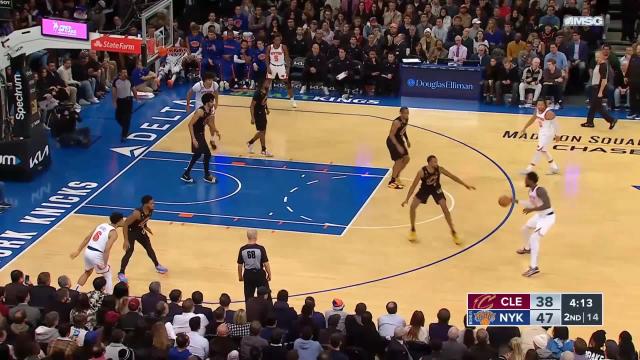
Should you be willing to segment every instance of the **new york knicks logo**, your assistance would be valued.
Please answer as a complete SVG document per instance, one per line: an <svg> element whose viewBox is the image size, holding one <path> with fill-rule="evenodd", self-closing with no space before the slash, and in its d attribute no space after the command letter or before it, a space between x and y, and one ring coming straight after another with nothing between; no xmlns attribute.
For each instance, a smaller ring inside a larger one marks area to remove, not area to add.
<svg viewBox="0 0 640 360"><path fill-rule="evenodd" d="M494 302L496 298L496 294L484 294L482 295L477 297L473 300L473 304L472 308L475 309L492 309L494 306Z"/></svg>
<svg viewBox="0 0 640 360"><path fill-rule="evenodd" d="M479 322L481 325L485 326L489 325L495 320L496 316L494 312L487 310L483 310L478 312L474 315L475 320Z"/></svg>
<svg viewBox="0 0 640 360"><path fill-rule="evenodd" d="M407 85L410 87L414 87L416 84L416 80L414 79L408 79L407 81Z"/></svg>

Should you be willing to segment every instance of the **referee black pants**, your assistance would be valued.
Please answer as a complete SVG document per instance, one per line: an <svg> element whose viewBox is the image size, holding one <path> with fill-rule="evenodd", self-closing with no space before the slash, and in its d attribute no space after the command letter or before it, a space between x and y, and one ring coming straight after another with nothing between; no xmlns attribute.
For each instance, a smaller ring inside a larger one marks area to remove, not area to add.
<svg viewBox="0 0 640 360"><path fill-rule="evenodd" d="M268 282L266 278L266 272L263 270L245 270L243 275L244 283L244 289L245 301L250 298L255 297L257 288L263 286L269 288Z"/></svg>
<svg viewBox="0 0 640 360"><path fill-rule="evenodd" d="M602 103L603 98L598 96L599 85L592 86L589 111L588 109L587 123L592 124L594 123L594 118L596 113L600 113L603 118L609 123L611 123L615 120L603 106ZM605 93L606 95L606 88Z"/></svg>
<svg viewBox="0 0 640 360"><path fill-rule="evenodd" d="M121 137L124 138L128 137L130 126L133 107L133 97L127 97L125 98L118 98L116 101L116 106L115 117L122 129L121 133Z"/></svg>

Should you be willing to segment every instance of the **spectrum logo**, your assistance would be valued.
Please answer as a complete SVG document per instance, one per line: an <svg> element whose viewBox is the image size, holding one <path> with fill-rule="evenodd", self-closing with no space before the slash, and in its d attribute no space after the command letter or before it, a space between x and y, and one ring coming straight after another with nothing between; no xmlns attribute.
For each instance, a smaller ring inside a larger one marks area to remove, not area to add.
<svg viewBox="0 0 640 360"><path fill-rule="evenodd" d="M433 81L425 81L418 79L408 79L406 83L408 87L419 87L426 88L434 90L441 89L450 89L470 91L474 90L474 84L466 83L462 83L454 81L441 81L437 80Z"/></svg>

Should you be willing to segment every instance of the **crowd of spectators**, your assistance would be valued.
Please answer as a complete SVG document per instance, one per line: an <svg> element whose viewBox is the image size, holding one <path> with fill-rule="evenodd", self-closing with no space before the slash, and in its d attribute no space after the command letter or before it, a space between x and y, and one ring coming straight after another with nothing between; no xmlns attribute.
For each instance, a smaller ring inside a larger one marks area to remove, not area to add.
<svg viewBox="0 0 640 360"><path fill-rule="evenodd" d="M183 360L208 359L235 360L372 360L376 358L388 360L613 360L637 360L638 356L629 333L623 330L616 339L608 339L604 330L596 330L588 341L581 338L570 339L568 327L529 327L521 331L518 327L500 327L474 328L465 325L466 317L459 328L450 324L451 313L445 308L439 310L433 323L427 324L424 313L416 309L408 320L399 315L398 303L391 301L386 304L386 313L375 319L365 303L356 304L353 312L348 311L344 302L336 297L323 313L313 297L307 297L299 311L289 305L287 290L278 291L273 301L269 288L258 288L257 293L233 310L230 295L221 294L215 307L208 307L202 292L196 290L188 297L178 289L172 289L166 297L159 282L150 283L148 292L139 298L131 295L126 283L117 283L112 294L105 293L106 279L97 276L93 281L93 290L85 293L71 289L69 277L63 275L58 278L58 288L51 286L51 275L47 272L39 273L35 284L28 283L20 270L11 273L11 282L0 289L0 358L12 360L42 359Z"/></svg>

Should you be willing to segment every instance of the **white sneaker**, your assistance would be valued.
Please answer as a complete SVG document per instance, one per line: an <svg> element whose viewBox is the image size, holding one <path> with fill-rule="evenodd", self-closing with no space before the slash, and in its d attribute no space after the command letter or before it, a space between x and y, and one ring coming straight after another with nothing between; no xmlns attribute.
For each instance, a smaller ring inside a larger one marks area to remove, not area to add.
<svg viewBox="0 0 640 360"><path fill-rule="evenodd" d="M248 151L251 155L252 154L254 153L253 148L253 147L255 143L254 144L250 144L252 143L247 142L247 145Z"/></svg>
<svg viewBox="0 0 640 360"><path fill-rule="evenodd" d="M303 94L305 93L307 89L306 86L303 85L301 88L300 92L298 93Z"/></svg>
<svg viewBox="0 0 640 360"><path fill-rule="evenodd" d="M560 173L560 169L558 168L551 168L547 174L548 175L555 175Z"/></svg>
<svg viewBox="0 0 640 360"><path fill-rule="evenodd" d="M344 100L347 100L349 97L349 95L347 94L343 94L341 98Z"/></svg>
<svg viewBox="0 0 640 360"><path fill-rule="evenodd" d="M267 150L263 150L265 151L261 151L261 155L265 157L273 157L273 155Z"/></svg>
<svg viewBox="0 0 640 360"><path fill-rule="evenodd" d="M293 108L297 108L297 104L294 98L291 98L290 101L291 101L291 105Z"/></svg>
<svg viewBox="0 0 640 360"><path fill-rule="evenodd" d="M325 96L328 96L329 95L329 91L327 87L325 85L323 88L323 92Z"/></svg>
<svg viewBox="0 0 640 360"><path fill-rule="evenodd" d="M255 82L256 81L252 80L251 79L249 88L251 89L255 89Z"/></svg>
<svg viewBox="0 0 640 360"><path fill-rule="evenodd" d="M97 104L101 102L96 98L95 97L91 99L88 101L94 104Z"/></svg>
<svg viewBox="0 0 640 360"><path fill-rule="evenodd" d="M222 92L224 91L224 81L220 81L218 85L219 85L219 91Z"/></svg>

